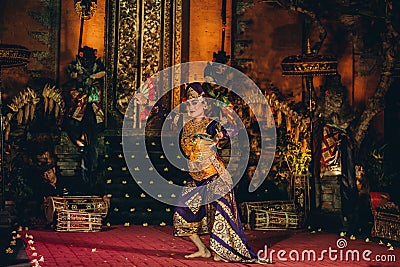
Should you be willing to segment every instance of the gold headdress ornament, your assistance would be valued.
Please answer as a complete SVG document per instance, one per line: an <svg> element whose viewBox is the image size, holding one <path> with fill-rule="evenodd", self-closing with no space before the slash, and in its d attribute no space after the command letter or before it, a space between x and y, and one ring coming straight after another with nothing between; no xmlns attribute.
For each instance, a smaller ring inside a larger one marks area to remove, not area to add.
<svg viewBox="0 0 400 267"><path fill-rule="evenodd" d="M188 86L186 90L186 100L194 99L195 98L199 98L203 96L204 94L203 88L202 87L200 83L193 83L189 85Z"/></svg>
<svg viewBox="0 0 400 267"><path fill-rule="evenodd" d="M189 87L188 91L187 89L187 100L188 100L200 97L200 94L195 91L192 87Z"/></svg>

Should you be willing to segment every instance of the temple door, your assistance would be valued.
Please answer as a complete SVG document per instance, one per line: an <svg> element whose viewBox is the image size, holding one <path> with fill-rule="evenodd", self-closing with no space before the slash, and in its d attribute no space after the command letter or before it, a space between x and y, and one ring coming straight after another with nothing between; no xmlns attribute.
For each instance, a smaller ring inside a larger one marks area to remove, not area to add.
<svg viewBox="0 0 400 267"><path fill-rule="evenodd" d="M184 4L182 0L122 0L116 1L108 0L107 4L106 49L106 69L107 73L106 86L106 92L107 118L108 122L115 120L121 122L124 114L132 120L133 129L142 127L140 119L140 106L135 104L133 111L129 110L131 114L126 114L126 109L136 90L143 83L152 75L168 67L181 63L182 51L182 12ZM171 106L175 106L174 102L179 101L179 90L175 90L172 94L165 95L161 101L164 108L169 110Z"/></svg>

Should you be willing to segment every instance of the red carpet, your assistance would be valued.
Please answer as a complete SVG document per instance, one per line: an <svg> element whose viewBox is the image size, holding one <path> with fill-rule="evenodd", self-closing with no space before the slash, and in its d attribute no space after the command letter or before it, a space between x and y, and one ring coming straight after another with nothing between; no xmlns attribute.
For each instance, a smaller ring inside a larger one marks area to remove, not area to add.
<svg viewBox="0 0 400 267"><path fill-rule="evenodd" d="M176 238L171 235L172 227L151 226L147 227L139 226L115 226L106 228L101 232L87 233L55 232L51 230L41 230L37 229L21 232L25 241L33 239L34 243L25 249L34 266L69 266L73 267L84 266L150 266L154 267L161 266L250 266L247 264L215 262L211 259L185 259L184 255L195 250L189 239ZM250 244L256 252L264 248L264 244L268 246L268 254L273 249L277 251L282 250L286 251L286 255L280 255L288 261L278 260L276 251L273 256L274 264L269 266L400 266L400 248L394 246L394 250L389 250L386 244L380 245L376 242L366 242L362 240L352 240L345 238L347 246L342 249L338 249L337 240L341 237L330 233L318 232L314 234L306 231L245 231ZM323 254L323 260L309 260L307 255L301 262L301 255L304 250L315 250L318 259L323 249L329 250L330 247L339 251L335 252L338 258L334 260L332 253L332 261L327 253ZM346 260L345 255L350 249L359 251L360 261ZM390 254L396 257L397 262L383 263L374 260L377 255L388 258ZM372 255L367 255L371 260L370 262L362 260L362 252L367 249L372 251ZM296 261L289 258L289 253L294 256L294 249L300 253L300 260ZM342 261L340 259L340 251L343 251ZM208 239L204 236L204 241L208 243Z"/></svg>

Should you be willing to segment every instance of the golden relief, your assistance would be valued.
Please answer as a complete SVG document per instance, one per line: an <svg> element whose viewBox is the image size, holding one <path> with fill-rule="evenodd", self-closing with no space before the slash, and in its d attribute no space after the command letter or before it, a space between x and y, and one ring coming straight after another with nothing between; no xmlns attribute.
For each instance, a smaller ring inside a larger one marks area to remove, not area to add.
<svg viewBox="0 0 400 267"><path fill-rule="evenodd" d="M159 71L161 40L161 23L162 19L161 6L162 8L161 1L143 1L143 13L142 45L141 62L142 66L141 80L139 81L144 82L148 78Z"/></svg>
<svg viewBox="0 0 400 267"><path fill-rule="evenodd" d="M175 0L174 4L174 14L173 21L174 23L172 41L173 60L172 65L180 64L182 60L181 56L182 48L182 15L183 11L182 10L182 0ZM180 104L180 89L181 89L178 85L182 84L181 83L180 70L179 66L174 69L174 76L172 96L172 108L173 108Z"/></svg>
<svg viewBox="0 0 400 267"><path fill-rule="evenodd" d="M151 76L163 69L175 64L179 64L181 60L182 18L182 0L170 0L164 1L156 0L152 1L126 0L120 0L115 2L111 1L109 12L107 15L107 36L106 45L108 66L107 69L106 89L107 87L107 106L114 117L117 116L116 110L121 114L125 114L129 103L137 90L144 81ZM140 107L135 107L129 110L129 116L134 117L139 120ZM172 105L170 97L162 98L162 104L165 108L170 109Z"/></svg>
<svg viewBox="0 0 400 267"><path fill-rule="evenodd" d="M117 107L120 112L124 114L129 102L133 95L133 93L136 89L137 85L137 77L138 51L139 23L139 16L138 1L134 0L129 1L127 0L121 0L119 8L120 8L118 22L118 53L116 56L118 57L117 70Z"/></svg>

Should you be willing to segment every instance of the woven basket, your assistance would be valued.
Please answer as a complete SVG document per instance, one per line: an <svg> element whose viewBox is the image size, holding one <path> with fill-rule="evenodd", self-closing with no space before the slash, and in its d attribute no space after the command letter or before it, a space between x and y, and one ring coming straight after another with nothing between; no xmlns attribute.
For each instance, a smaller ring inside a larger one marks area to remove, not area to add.
<svg viewBox="0 0 400 267"><path fill-rule="evenodd" d="M91 213L74 211L70 210L60 210L57 214L56 231L63 232L96 232L101 230L102 222L102 216L99 214L95 214Z"/></svg>

